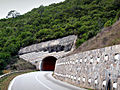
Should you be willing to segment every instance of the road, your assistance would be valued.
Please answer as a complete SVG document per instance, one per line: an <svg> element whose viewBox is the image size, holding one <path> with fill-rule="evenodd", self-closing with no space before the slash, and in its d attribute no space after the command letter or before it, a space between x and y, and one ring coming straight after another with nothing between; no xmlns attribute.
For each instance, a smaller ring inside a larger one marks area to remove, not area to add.
<svg viewBox="0 0 120 90"><path fill-rule="evenodd" d="M9 86L8 90L86 90L69 84L55 79L52 77L52 73L54 72L47 72L39 71L37 72L33 72L25 74L20 75L14 78L11 82Z"/></svg>

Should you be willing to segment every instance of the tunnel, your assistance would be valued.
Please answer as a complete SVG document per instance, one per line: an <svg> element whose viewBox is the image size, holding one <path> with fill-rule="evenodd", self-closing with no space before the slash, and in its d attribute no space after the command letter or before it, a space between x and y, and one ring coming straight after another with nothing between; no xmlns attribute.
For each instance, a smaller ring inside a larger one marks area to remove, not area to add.
<svg viewBox="0 0 120 90"><path fill-rule="evenodd" d="M107 85L107 89L105 90L111 90L111 82L110 78Z"/></svg>
<svg viewBox="0 0 120 90"><path fill-rule="evenodd" d="M47 57L42 60L41 69L43 71L54 71L57 58L56 58L52 56L49 56Z"/></svg>

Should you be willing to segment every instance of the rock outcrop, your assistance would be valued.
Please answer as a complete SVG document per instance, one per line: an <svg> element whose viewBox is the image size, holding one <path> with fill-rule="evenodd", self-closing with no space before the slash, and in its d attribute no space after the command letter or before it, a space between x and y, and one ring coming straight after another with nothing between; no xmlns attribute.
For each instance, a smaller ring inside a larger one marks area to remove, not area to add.
<svg viewBox="0 0 120 90"><path fill-rule="evenodd" d="M44 58L48 56L53 56L58 59L59 58L63 57L64 56L70 52L73 51L74 47L75 49L75 44L77 37L78 36L72 35L58 39L44 42L37 44L33 44L35 45L28 46L24 48L20 49L19 53L19 57L27 61L32 63L32 64L36 65L37 69L40 69L41 67L41 63Z"/></svg>

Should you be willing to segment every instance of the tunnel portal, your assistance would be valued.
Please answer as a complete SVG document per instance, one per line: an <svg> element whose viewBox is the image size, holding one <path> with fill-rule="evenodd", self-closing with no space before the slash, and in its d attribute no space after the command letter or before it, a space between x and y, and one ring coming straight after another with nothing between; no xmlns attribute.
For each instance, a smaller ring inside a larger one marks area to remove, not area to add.
<svg viewBox="0 0 120 90"><path fill-rule="evenodd" d="M54 71L57 58L56 58L52 56L49 56L45 58L42 60L41 70L44 71Z"/></svg>

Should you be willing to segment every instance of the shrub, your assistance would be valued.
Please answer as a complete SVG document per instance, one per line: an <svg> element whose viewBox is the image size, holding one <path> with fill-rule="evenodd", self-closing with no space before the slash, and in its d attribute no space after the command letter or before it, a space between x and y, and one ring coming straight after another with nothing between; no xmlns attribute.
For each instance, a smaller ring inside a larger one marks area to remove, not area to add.
<svg viewBox="0 0 120 90"><path fill-rule="evenodd" d="M111 19L107 21L104 25L104 27L108 27L112 25L113 23L112 24L113 20Z"/></svg>

